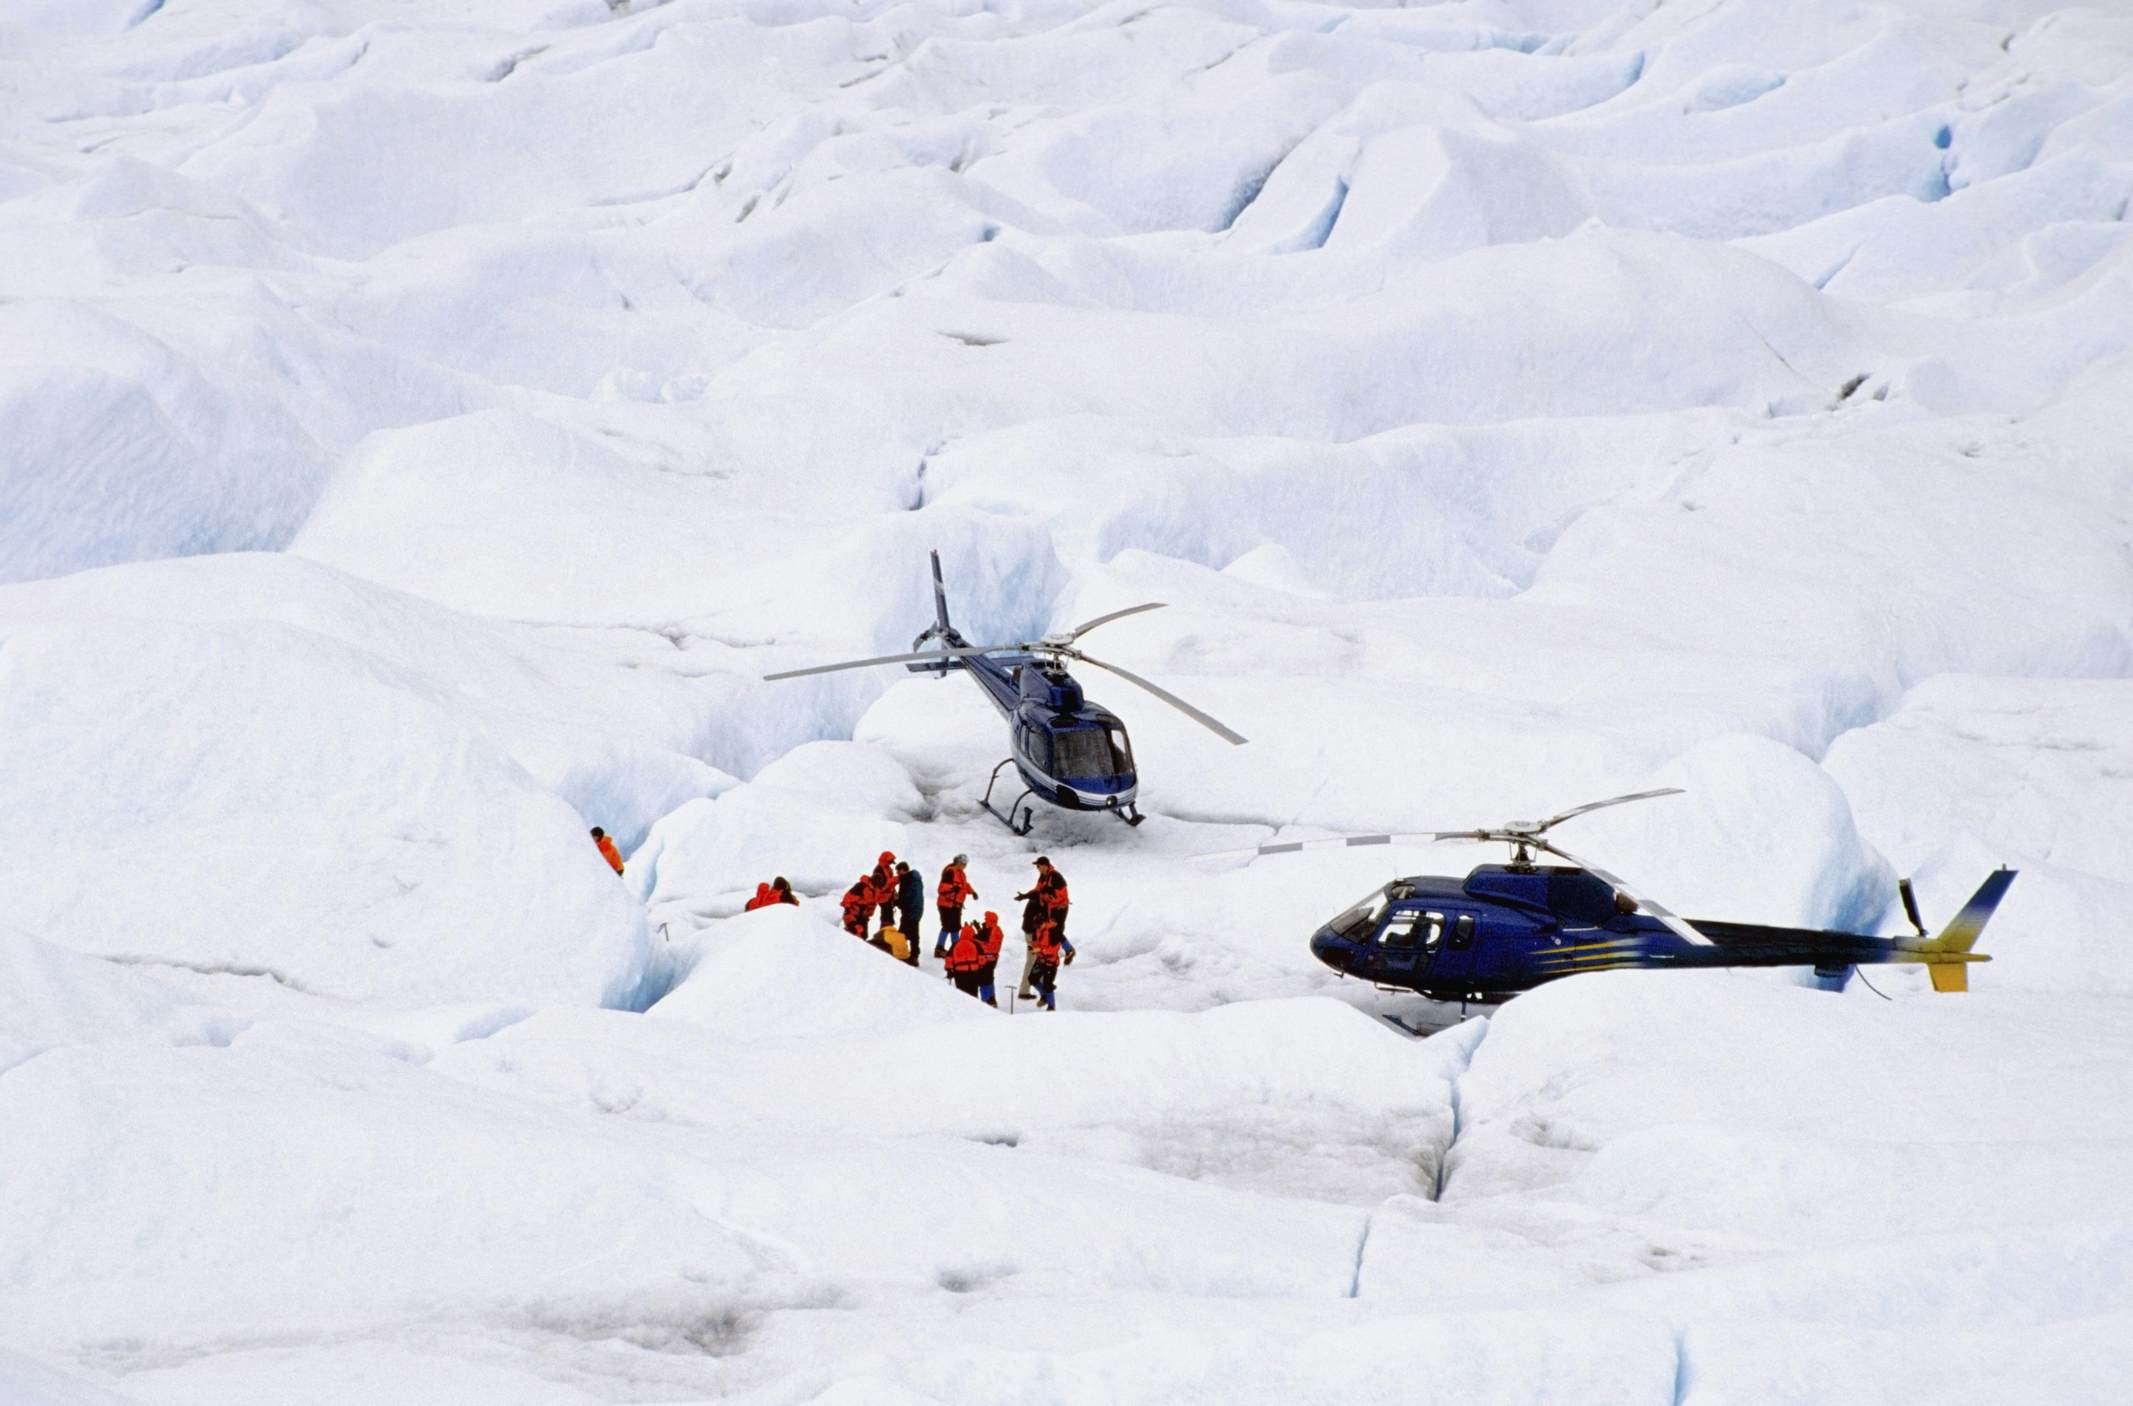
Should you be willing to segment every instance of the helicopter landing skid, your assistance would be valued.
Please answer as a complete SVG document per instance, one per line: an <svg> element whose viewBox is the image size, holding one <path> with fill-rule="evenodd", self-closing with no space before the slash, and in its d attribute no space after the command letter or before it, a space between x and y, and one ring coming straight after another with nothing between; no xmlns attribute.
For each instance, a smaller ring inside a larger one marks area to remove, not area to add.
<svg viewBox="0 0 2133 1406"><path fill-rule="evenodd" d="M1134 804L1130 803L1122 809L1113 808L1109 813L1130 827L1137 827L1147 818L1140 813Z"/></svg>
<svg viewBox="0 0 2133 1406"><path fill-rule="evenodd" d="M1004 814L992 805L990 798L1001 771L1012 764L1013 758L1002 761L994 770L981 804L982 808L999 820L1013 833L1019 836L1026 836L1033 827L1033 808L1022 804L1033 792L1027 788L1008 807ZM1014 819L1016 807L1021 807L1021 818L1019 826Z"/></svg>

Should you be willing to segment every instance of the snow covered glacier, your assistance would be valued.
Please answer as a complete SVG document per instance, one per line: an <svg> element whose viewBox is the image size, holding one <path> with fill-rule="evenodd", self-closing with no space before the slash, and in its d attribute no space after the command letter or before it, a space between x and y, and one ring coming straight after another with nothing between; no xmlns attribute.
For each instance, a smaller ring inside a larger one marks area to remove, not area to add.
<svg viewBox="0 0 2133 1406"><path fill-rule="evenodd" d="M1998 0L1469 0L1403 7L1273 1L9 0L0 37L0 1403L870 1403L2119 1401L2133 1366L2133 457L2133 22L2118 8ZM1207 864L1193 856L1273 838L1492 823L1655 784L1689 795L1579 820L1578 844L1690 914L1895 931L1898 874L1943 918L1995 863L2022 870L1964 997L1896 967L1838 997L1762 974L1580 976L1417 1042L1375 1018L1415 1004L1333 979L1302 938L1387 872L1459 872L1463 849ZM1171 608L1110 627L1105 648L1253 737L1233 751L1121 685L1090 689L1133 724L1151 819L1139 830L1051 813L1018 841L976 808L1000 729L974 689L882 671L765 685L764 672L904 645L930 617L924 552L939 547L965 631L1012 639L1148 598ZM964 850L985 903L1005 911L1040 846L1071 876L1079 950L1056 1019L989 1012L835 932L835 895L884 847L931 868ZM739 912L772 872L809 896L799 911ZM585 837L611 830L632 861L618 883Z"/></svg>

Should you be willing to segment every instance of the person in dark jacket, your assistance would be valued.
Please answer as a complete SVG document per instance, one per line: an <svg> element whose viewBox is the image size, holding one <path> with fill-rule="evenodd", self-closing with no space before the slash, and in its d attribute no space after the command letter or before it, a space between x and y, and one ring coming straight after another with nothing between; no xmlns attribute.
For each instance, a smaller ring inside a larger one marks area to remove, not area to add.
<svg viewBox="0 0 2133 1406"><path fill-rule="evenodd" d="M799 902L788 880L783 875L773 879L771 886L776 903L797 906Z"/></svg>
<svg viewBox="0 0 2133 1406"><path fill-rule="evenodd" d="M896 906L900 914L899 925L908 942L906 962L913 966L919 966L918 943L924 905L924 882L921 874L913 870L907 862L900 861L896 864L897 886Z"/></svg>

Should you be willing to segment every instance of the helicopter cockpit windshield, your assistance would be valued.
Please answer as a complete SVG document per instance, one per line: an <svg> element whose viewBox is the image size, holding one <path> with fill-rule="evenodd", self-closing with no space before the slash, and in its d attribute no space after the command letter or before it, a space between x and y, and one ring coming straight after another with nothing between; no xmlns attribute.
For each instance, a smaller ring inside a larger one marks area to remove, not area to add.
<svg viewBox="0 0 2133 1406"><path fill-rule="evenodd" d="M1089 780L1104 779L1131 772L1131 757L1122 728L1089 726L1060 731L1053 734L1052 769L1054 774L1062 777Z"/></svg>
<svg viewBox="0 0 2133 1406"><path fill-rule="evenodd" d="M1357 940L1367 939L1373 934L1392 902L1414 896L1412 885L1397 882L1382 887L1336 918L1328 926L1329 930L1342 937Z"/></svg>

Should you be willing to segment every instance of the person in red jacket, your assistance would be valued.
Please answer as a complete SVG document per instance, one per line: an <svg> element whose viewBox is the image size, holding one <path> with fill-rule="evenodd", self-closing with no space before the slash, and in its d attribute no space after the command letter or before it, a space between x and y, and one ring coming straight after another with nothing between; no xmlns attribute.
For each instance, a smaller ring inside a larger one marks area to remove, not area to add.
<svg viewBox="0 0 2133 1406"><path fill-rule="evenodd" d="M986 912L978 931L982 963L978 972L979 987L978 996L989 1006L997 1006L995 989L996 967L1004 942L1004 935L1000 927L996 913Z"/></svg>
<svg viewBox="0 0 2133 1406"><path fill-rule="evenodd" d="M1017 900L1025 900L1022 927L1026 940L1033 934L1040 923L1047 920L1053 923L1057 935L1063 938L1069 902L1066 882L1047 857L1041 856L1032 862L1039 872L1030 890L1016 895ZM1034 998L1031 988L1035 962L1034 949L1027 955L1018 997L1025 1000Z"/></svg>
<svg viewBox="0 0 2133 1406"><path fill-rule="evenodd" d="M868 935L868 928L875 906L873 882L869 876L863 875L847 891L842 900L843 919L845 930L864 940Z"/></svg>
<svg viewBox="0 0 2133 1406"><path fill-rule="evenodd" d="M619 876L624 873L624 863L612 839L606 833L602 827L595 826L589 831L602 856Z"/></svg>
<svg viewBox="0 0 2133 1406"><path fill-rule="evenodd" d="M949 978L962 993L981 999L979 974L984 964L982 941L976 924L966 924L960 930L954 942L944 951L943 964Z"/></svg>
<svg viewBox="0 0 2133 1406"><path fill-rule="evenodd" d="M958 989L981 1000L989 1006L997 1006L994 983L996 965L1004 939L995 914L988 913L983 924L965 924L944 957L944 965Z"/></svg>
<svg viewBox="0 0 2133 1406"><path fill-rule="evenodd" d="M881 927L884 931L895 924L898 883L894 868L897 859L893 852L885 850L880 854L877 864L868 877L873 907L879 907L882 915Z"/></svg>
<svg viewBox="0 0 2133 1406"><path fill-rule="evenodd" d="M946 946L962 928L962 910L965 902L979 896L968 881L965 870L968 860L967 855L957 854L942 871L937 889L937 908L940 925L935 951L936 957L941 957Z"/></svg>
<svg viewBox="0 0 2133 1406"><path fill-rule="evenodd" d="M1061 966L1072 962L1076 949L1068 942L1053 921L1045 918L1031 935L1029 944L1032 961L1031 968L1032 982L1041 996L1040 1010L1056 1011L1056 980Z"/></svg>
<svg viewBox="0 0 2133 1406"><path fill-rule="evenodd" d="M772 905L778 901L774 894L770 884L766 882L759 882L755 895L746 904L743 911L750 912Z"/></svg>

